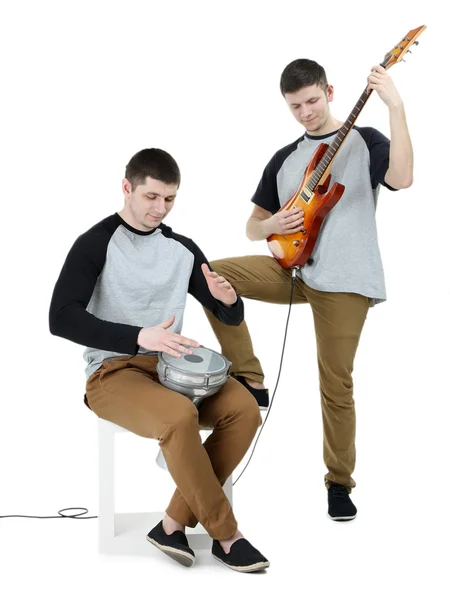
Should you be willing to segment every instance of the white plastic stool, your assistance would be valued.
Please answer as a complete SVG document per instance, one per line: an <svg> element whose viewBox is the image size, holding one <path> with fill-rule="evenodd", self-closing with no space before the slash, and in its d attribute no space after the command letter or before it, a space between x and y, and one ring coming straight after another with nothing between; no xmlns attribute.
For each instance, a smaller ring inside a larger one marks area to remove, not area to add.
<svg viewBox="0 0 450 600"><path fill-rule="evenodd" d="M99 552L108 554L121 553L141 553L149 555L151 546L146 539L146 534L164 517L164 512L142 513L115 513L115 434L128 431L127 430L111 422L99 418L98 422L99 476L99 504L98 508L99 542ZM187 534L191 549L210 549L213 542L203 527L199 524ZM232 505L232 476L230 476L223 488L228 500Z"/></svg>

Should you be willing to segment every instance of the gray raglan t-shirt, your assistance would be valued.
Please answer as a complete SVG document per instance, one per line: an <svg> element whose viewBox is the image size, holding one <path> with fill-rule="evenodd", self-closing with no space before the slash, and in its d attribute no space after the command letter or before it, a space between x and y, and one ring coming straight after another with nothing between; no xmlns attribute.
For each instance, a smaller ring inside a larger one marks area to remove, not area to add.
<svg viewBox="0 0 450 600"><path fill-rule="evenodd" d="M102 365L103 361L120 356L142 354L158 354L136 345L141 328L155 326L175 316L171 331L181 333L187 294L191 294L220 321L228 325L238 325L243 319L243 303L239 296L233 306L225 305L212 296L200 266L204 263L209 266L207 259L192 239L173 232L171 228L161 223L156 229L146 232L134 229L116 213L100 221L77 239L68 254L53 292L49 315L51 332L85 346L86 374L87 379Z"/></svg>
<svg viewBox="0 0 450 600"><path fill-rule="evenodd" d="M335 181L345 186L344 194L323 221L319 235L310 258L298 274L309 287L322 291L358 293L371 299L371 305L384 301L386 297L383 267L378 242L375 214L380 184L392 190L383 180L389 165L389 140L376 129L365 127L353 127L332 163L329 190ZM331 145L338 131L322 136L312 136L305 134L293 143L279 150L268 163L252 200L257 205L275 214L291 197L300 185L304 172L316 149L322 142Z"/></svg>

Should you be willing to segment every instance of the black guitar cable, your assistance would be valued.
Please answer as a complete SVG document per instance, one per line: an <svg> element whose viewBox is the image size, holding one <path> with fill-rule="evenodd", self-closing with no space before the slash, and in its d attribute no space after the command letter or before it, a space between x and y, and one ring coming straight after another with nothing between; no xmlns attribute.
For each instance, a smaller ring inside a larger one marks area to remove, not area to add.
<svg viewBox="0 0 450 600"><path fill-rule="evenodd" d="M0 518L28 518L43 519L66 518L75 519L80 520L98 518L97 516L82 516L88 513L88 509L81 507L74 507L72 508L68 508L62 509L58 511L58 515L50 516L44 516L22 515L0 515ZM82 511L75 514L62 514L67 511Z"/></svg>
<svg viewBox="0 0 450 600"><path fill-rule="evenodd" d="M291 271L291 287L289 305L284 337L278 374L274 390L269 405L268 411L255 442L250 456L245 466L238 477L233 483L233 487L241 477L248 466L251 460L260 436L266 423L272 408L273 402L280 378L283 361L287 335L288 327L292 305L293 295L296 279L297 272L300 267L294 266Z"/></svg>

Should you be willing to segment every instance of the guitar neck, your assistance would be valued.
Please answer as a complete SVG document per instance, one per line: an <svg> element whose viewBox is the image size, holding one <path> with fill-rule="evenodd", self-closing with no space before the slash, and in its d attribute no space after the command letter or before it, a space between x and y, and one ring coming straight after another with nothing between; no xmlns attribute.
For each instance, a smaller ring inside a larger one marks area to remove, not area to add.
<svg viewBox="0 0 450 600"><path fill-rule="evenodd" d="M329 147L319 163L314 170L306 184L310 191L312 192L319 183L330 166L345 139L353 127L356 120L371 94L373 90L371 88L368 92L366 87L352 110L348 118L338 131L333 142ZM384 67L387 60L380 64Z"/></svg>
<svg viewBox="0 0 450 600"><path fill-rule="evenodd" d="M345 122L338 131L333 142L329 147L319 163L314 170L306 185L312 193L317 186L330 166L341 146L344 141L353 127L356 120L371 94L373 90L369 90L369 92L365 89Z"/></svg>

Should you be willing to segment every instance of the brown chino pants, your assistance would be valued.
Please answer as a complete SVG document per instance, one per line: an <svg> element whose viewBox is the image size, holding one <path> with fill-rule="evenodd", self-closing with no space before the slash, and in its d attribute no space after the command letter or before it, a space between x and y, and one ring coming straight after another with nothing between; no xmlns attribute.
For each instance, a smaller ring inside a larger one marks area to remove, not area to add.
<svg viewBox="0 0 450 600"><path fill-rule="evenodd" d="M297 276L294 292L293 303L310 303L313 314L316 337L324 437L323 443L324 461L328 471L325 477L325 483L336 482L346 486L349 490L356 485L351 476L355 466L355 413L352 375L354 358L369 306L369 298L358 294L317 291L309 287ZM285 304L289 302L291 286L291 271L282 268L274 258L267 256L247 256L214 261L210 264L213 269L228 280L242 297L273 303ZM261 382L265 377L259 361L255 356L249 332L244 320L238 327L229 327L221 323L209 312L205 311L222 349L222 353L232 362L231 372Z"/></svg>
<svg viewBox="0 0 450 600"><path fill-rule="evenodd" d="M115 423L138 435L159 440L164 457L177 488L166 511L168 515L180 523L193 528L200 521L212 538L222 540L231 537L237 529L237 523L231 507L222 487L227 479L243 458L261 422L259 407L250 393L234 379L230 378L216 394L205 399L198 410L190 399L161 385L158 381L156 369L157 356L136 355L107 360L88 380L86 386L86 395L89 406L97 416ZM202 445L198 425L214 430Z"/></svg>

